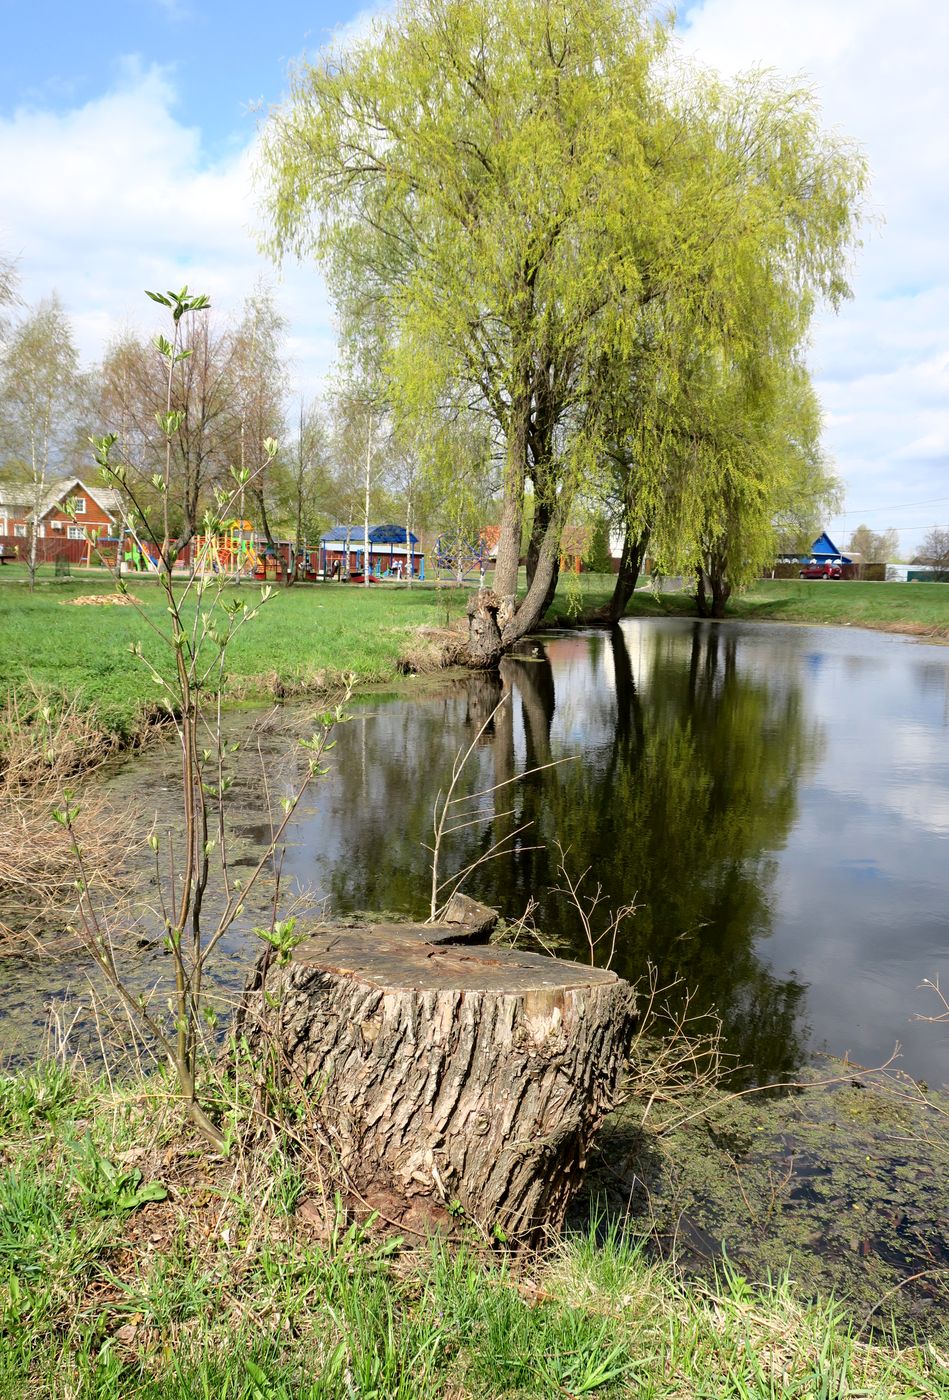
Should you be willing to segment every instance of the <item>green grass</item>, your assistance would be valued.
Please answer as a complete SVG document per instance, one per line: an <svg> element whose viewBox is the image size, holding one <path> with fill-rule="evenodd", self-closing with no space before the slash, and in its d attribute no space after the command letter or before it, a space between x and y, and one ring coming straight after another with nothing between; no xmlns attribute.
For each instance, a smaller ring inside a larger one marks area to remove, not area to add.
<svg viewBox="0 0 949 1400"><path fill-rule="evenodd" d="M727 610L729 618L819 624L854 625L940 637L949 636L949 585L922 583L886 583L837 581L768 580L758 582L744 593L730 600ZM633 616L695 615L694 599L690 593L656 594L640 591L635 596L629 609Z"/></svg>
<svg viewBox="0 0 949 1400"><path fill-rule="evenodd" d="M307 1176L306 1164L274 1150L221 1163L181 1136L161 1079L139 1079L122 1087L47 1064L0 1083L0 1396L36 1400L227 1400L420 1400L424 1397L642 1397L647 1400L834 1400L845 1395L872 1400L949 1396L949 1368L934 1349L857 1338L842 1306L831 1301L804 1304L787 1281L757 1287L727 1268L714 1286L688 1285L666 1266L650 1262L641 1243L601 1219L524 1261L431 1241L399 1242L371 1225L341 1224L323 1244L288 1215L284 1176ZM89 1162L108 1160L162 1181L169 1199L139 1205L88 1191Z"/></svg>
<svg viewBox="0 0 949 1400"><path fill-rule="evenodd" d="M276 679L289 691L328 688L348 671L362 684L391 679L401 652L419 626L441 627L464 610L464 596L452 590L371 588L364 590L342 584L277 589L260 614L237 635L228 654L229 686L233 694L271 694ZM134 607L69 605L76 597L115 592L111 581L99 574L40 587L31 595L23 585L0 588L0 633L3 637L7 687L23 689L29 682L47 691L81 696L84 705L96 712L103 727L127 737L137 728L142 712L158 702L158 689L143 664L130 653L131 643L141 641L145 656L160 668L168 665L168 654ZM166 622L162 599L154 583L136 583L129 586L151 623L162 628ZM225 589L222 597L238 596L252 603L260 597L259 585Z"/></svg>

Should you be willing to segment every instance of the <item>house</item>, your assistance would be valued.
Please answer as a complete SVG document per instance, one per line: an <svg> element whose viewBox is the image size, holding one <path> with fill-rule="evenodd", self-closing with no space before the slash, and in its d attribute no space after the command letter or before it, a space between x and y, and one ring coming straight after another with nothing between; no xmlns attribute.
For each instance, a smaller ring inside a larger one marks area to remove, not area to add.
<svg viewBox="0 0 949 1400"><path fill-rule="evenodd" d="M839 550L826 532L822 532L820 536L814 541L808 553L781 552L776 557L776 564L796 567L810 563L838 563L842 566L850 565L859 562L859 554L846 555Z"/></svg>
<svg viewBox="0 0 949 1400"><path fill-rule="evenodd" d="M809 559L819 563L837 563L841 565L848 565L854 562L852 557L844 554L839 550L826 532L822 532L820 536L813 542L810 551Z"/></svg>
<svg viewBox="0 0 949 1400"><path fill-rule="evenodd" d="M122 521L122 494L114 489L90 486L77 477L52 483L36 512L38 539L83 541L91 534L114 536L120 530ZM0 535L13 539L27 539L33 515L30 503L20 501L0 504Z"/></svg>
<svg viewBox="0 0 949 1400"><path fill-rule="evenodd" d="M418 537L400 525L370 525L369 532L369 571L379 576L404 574L424 578L424 552L420 550ZM364 567L365 525L338 525L321 535L319 543L320 555L320 571L325 577L337 573L362 572Z"/></svg>

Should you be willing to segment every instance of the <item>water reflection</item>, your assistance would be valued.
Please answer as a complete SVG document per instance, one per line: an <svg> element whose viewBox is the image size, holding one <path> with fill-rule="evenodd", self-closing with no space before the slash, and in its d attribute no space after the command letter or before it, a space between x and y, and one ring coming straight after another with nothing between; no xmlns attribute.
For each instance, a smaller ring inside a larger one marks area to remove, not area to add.
<svg viewBox="0 0 949 1400"><path fill-rule="evenodd" d="M495 820L457 836L450 852L455 869L469 865L501 839L515 834L514 846L477 869L469 888L514 919L535 898L538 926L582 957L587 955L575 909L556 893L560 845L575 876L588 867L610 905L636 903L638 912L625 926L612 965L634 980L651 960L665 982L680 975L723 1015L729 1050L762 1076L783 1075L803 1058L801 1009L805 988L795 976L775 977L762 962L757 947L772 927L774 859L796 817L798 789L820 752L820 728L806 719L798 681L737 665L736 639L716 626L697 624L680 629L636 629L558 637L505 661L499 677L471 677L461 698L377 715L363 723L360 742L375 789L368 812L361 801L333 807L350 858L330 872L329 889L334 907L391 907L420 912L418 839L425 828L434 789L446 786L458 743L472 740L505 693L511 696L487 727L474 755L469 789L505 784L518 771L545 769L495 795ZM413 766L425 772L426 783L408 781ZM576 753L577 761L543 768Z"/></svg>

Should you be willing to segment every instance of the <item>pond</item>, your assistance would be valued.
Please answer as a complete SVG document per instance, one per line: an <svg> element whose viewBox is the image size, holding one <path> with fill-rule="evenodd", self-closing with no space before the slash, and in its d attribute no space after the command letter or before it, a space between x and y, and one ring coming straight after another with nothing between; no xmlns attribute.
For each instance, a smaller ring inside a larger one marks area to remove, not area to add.
<svg viewBox="0 0 949 1400"><path fill-rule="evenodd" d="M559 843L572 879L589 869L585 889L601 883L606 906L637 905L620 930L612 966L634 980L651 960L665 982L678 975L723 1017L727 1049L760 1081L787 1077L819 1050L878 1065L901 1043L903 1068L936 1084L949 1081L949 1031L912 1018L938 1009L922 979L949 981L949 650L863 630L665 621L627 621L617 631L548 636L504 663L498 682L479 676L423 699L364 703L340 738L333 778L296 830L285 870L315 886L335 910L378 909L424 912L433 794L448 783L453 758L476 734L506 690L512 694L475 746L466 791L506 782L515 772L544 769L490 798L500 816L456 845L445 868L462 868L507 835L505 852L477 867L466 888L515 921L533 897L537 928L580 958L588 955L575 910L561 894Z"/></svg>
<svg viewBox="0 0 949 1400"><path fill-rule="evenodd" d="M413 683L394 695L362 696L337 734L328 778L314 788L289 832L281 888L305 888L312 910L427 913L433 801L448 785L455 756L478 737L458 790L468 793L508 783L478 805L492 817L446 842L441 869L447 875L502 847L475 869L464 888L515 922L534 899L536 927L561 951L586 959L589 950L559 866L587 892L603 887L594 931L606 926L605 909L636 905L619 930L612 966L635 981L650 961L664 983L678 977L722 1017L726 1048L749 1081L786 1079L819 1051L876 1066L901 1046L900 1068L935 1085L949 1082L949 1029L913 1017L940 1009L923 979L949 984L949 649L859 629L629 619L615 631L546 634L503 663L501 676ZM262 724L259 712L238 712L229 725L243 742L231 816L238 861L248 866L267 831L267 812L300 767L289 737L300 716L289 706ZM30 1054L24 1014L39 1028L45 1001L63 999L80 979L80 967L32 960L5 964L0 1046ZM144 813L173 821L176 754L171 744L129 760L109 782L117 801L130 796ZM223 979L238 983L255 944L244 927L227 944ZM266 885L246 923L259 922L272 888Z"/></svg>

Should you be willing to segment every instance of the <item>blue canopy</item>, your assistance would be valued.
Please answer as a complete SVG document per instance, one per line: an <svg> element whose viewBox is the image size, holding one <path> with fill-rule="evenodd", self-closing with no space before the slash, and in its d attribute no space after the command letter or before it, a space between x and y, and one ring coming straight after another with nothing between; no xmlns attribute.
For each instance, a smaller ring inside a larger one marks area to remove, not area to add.
<svg viewBox="0 0 949 1400"><path fill-rule="evenodd" d="M369 533L370 547L389 544L405 546L407 537L407 532L404 526L390 524L370 526ZM365 530L364 525L336 526L320 535L320 545L338 542L345 544L347 537L352 548L357 549L364 540ZM411 546L417 546L420 540L411 532L408 537Z"/></svg>

